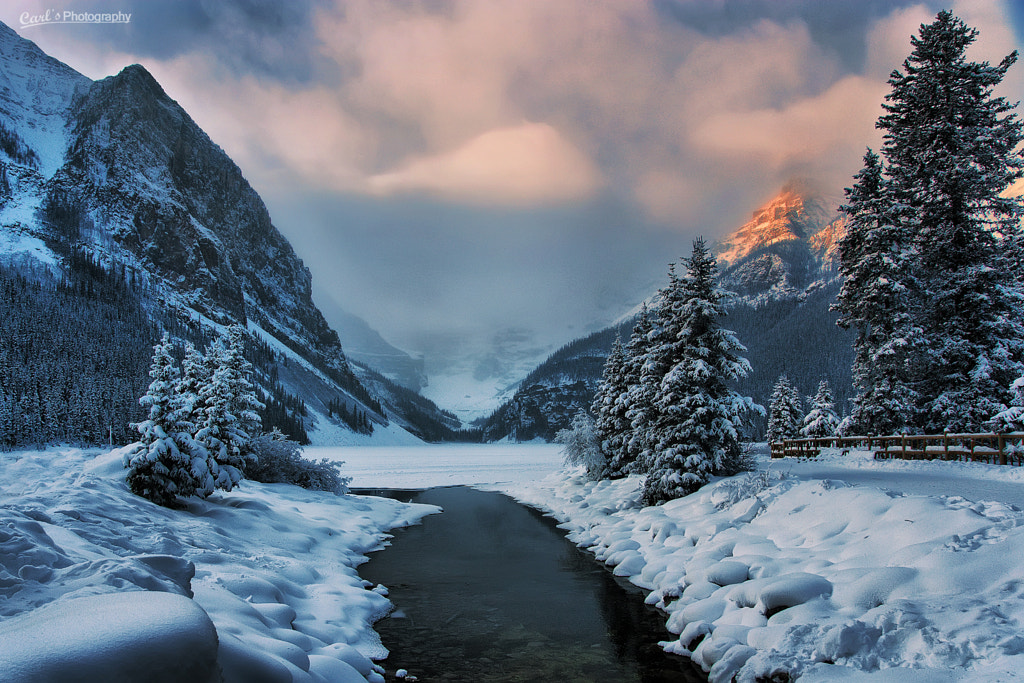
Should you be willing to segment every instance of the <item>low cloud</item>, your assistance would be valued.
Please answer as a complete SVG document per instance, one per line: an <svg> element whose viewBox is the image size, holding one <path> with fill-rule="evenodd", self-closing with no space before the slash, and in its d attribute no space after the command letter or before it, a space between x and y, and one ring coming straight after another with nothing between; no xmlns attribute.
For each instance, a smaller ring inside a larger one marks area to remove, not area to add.
<svg viewBox="0 0 1024 683"><path fill-rule="evenodd" d="M368 179L371 191L383 195L402 193L424 193L456 201L507 204L539 204L582 200L592 196L601 184L599 173L592 163L549 125L541 123L525 123L518 126L493 130L477 136L452 151L429 157L414 158L392 172L376 175Z"/></svg>

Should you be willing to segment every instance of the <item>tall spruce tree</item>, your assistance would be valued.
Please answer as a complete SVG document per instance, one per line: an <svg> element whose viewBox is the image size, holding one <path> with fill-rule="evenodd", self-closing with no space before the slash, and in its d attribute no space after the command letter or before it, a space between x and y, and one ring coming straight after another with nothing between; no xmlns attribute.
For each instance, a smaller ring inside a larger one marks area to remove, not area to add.
<svg viewBox="0 0 1024 683"><path fill-rule="evenodd" d="M645 472L647 464L645 458L648 430L655 411L653 403L654 397L654 386L652 382L643 383L644 370L651 348L654 325L651 315L645 303L642 308L627 345L624 366L625 383L629 387L623 399L625 406L625 414L630 424L629 436L626 442L626 467L632 472Z"/></svg>
<svg viewBox="0 0 1024 683"><path fill-rule="evenodd" d="M608 461L603 476L613 479L625 477L628 473L629 458L627 450L631 427L626 411L628 403L624 400L629 390L625 373L626 356L621 340L617 335L603 369L602 379L592 405L592 411L595 416L595 430L598 436L601 449Z"/></svg>
<svg viewBox="0 0 1024 683"><path fill-rule="evenodd" d="M869 149L864 157L864 168L855 176L856 184L846 190L847 203L839 208L848 216L846 233L839 243L840 267L844 280L834 308L841 313L837 323L844 328L855 327L853 382L859 392L854 398L849 430L865 433L897 433L913 422L917 403L912 383L911 362L922 331L915 325L911 305L912 295L918 288L910 252L907 246L911 241L891 202L879 157Z"/></svg>
<svg viewBox="0 0 1024 683"><path fill-rule="evenodd" d="M209 381L200 389L199 400L201 406L200 421L194 438L205 448L208 455L208 465L216 487L230 491L242 479L246 462L253 458L252 439L259 435L260 418L255 411L262 407L248 378L252 367L243 357L244 334L240 327L230 328L227 343L220 339L212 344L206 358L208 367L212 370Z"/></svg>
<svg viewBox="0 0 1024 683"><path fill-rule="evenodd" d="M1024 160L1018 150L1023 131L1010 103L992 92L1018 58L1015 51L997 65L967 61L966 52L978 33L945 10L911 39L913 52L889 78L891 88L876 126L884 131L884 178L878 183L878 168L866 164L844 207L856 234L841 255L843 272L856 283L839 305L845 323L856 325L868 342L858 350L855 378L861 391L854 411L869 431L906 429L919 431L976 430L1010 401L1009 385L1023 373L1024 331L1019 321L1020 293L1010 267L1010 245L1016 241L1023 213L1019 199L1002 196L1003 191L1024 174ZM880 293L881 318L851 303L857 287L874 279L890 289ZM880 239L872 242L867 226L875 223ZM870 258L872 250L882 252L881 258ZM867 371L869 363L878 361L875 371ZM892 416L902 412L904 425Z"/></svg>
<svg viewBox="0 0 1024 683"><path fill-rule="evenodd" d="M801 395L785 373L779 377L774 386L770 401L767 429L767 438L770 443L798 437L802 419Z"/></svg>
<svg viewBox="0 0 1024 683"><path fill-rule="evenodd" d="M658 357L647 362L649 367L663 368L654 401L655 415L647 438L653 453L643 493L644 502L651 504L680 497L694 491L707 482L712 475L737 473L743 467L738 430L747 411L758 409L749 397L743 397L729 387L729 383L748 374L750 370L749 362L738 354L745 350L733 333L721 327L720 320L724 315L724 293L716 284L717 264L703 239L694 240L692 255L686 262L687 274L678 278L671 269L669 287L663 291L659 312L658 344L651 353Z"/></svg>

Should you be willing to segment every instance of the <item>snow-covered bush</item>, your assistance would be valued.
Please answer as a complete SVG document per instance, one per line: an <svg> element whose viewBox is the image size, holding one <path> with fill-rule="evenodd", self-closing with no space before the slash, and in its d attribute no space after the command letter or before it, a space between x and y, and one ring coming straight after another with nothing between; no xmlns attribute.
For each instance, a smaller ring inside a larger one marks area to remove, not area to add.
<svg viewBox="0 0 1024 683"><path fill-rule="evenodd" d="M607 459L601 449L601 440L596 428L594 421L586 411L581 409L574 418L570 428L561 430L555 436L556 443L564 444L563 452L565 464L571 466L583 466L589 478L596 480L602 477L608 464Z"/></svg>
<svg viewBox="0 0 1024 683"><path fill-rule="evenodd" d="M715 505L719 509L725 509L745 499L754 497L783 479L784 474L769 469L747 472L744 476L731 478L720 485L714 498Z"/></svg>
<svg viewBox="0 0 1024 683"><path fill-rule="evenodd" d="M247 478L264 483L289 483L311 490L327 491L340 495L347 493L351 478L341 476L340 469L341 463L324 459L313 461L303 458L301 454L301 445L289 439L275 428L272 432L263 435L253 440L254 460L246 463L244 473Z"/></svg>

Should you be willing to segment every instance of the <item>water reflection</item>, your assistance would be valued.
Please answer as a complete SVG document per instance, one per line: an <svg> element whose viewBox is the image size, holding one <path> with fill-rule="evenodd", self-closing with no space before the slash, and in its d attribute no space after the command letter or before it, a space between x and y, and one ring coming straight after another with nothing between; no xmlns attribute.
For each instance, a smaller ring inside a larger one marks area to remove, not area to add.
<svg viewBox="0 0 1024 683"><path fill-rule="evenodd" d="M428 516L421 525L398 531L390 549L376 554L359 571L365 579L388 586L397 612L375 626L391 653L387 669L406 668L422 681L545 681L593 683L706 681L685 659L665 654L656 644L669 636L663 629L664 618L643 604L641 591L616 580L602 565L567 541L552 520L501 495L459 487L386 493L394 498L443 506L445 514Z"/></svg>

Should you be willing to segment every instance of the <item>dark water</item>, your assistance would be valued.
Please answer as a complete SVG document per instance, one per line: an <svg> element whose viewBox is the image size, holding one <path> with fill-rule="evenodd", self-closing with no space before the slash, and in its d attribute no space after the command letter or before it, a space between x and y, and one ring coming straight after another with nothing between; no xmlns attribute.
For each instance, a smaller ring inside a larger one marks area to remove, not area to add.
<svg viewBox="0 0 1024 683"><path fill-rule="evenodd" d="M656 644L671 637L664 629L664 616L643 604L643 592L615 578L604 566L569 542L550 519L499 494L458 487L422 491L362 492L442 506L446 513L425 517L422 525L398 530L390 548L375 554L359 570L364 579L387 586L396 612L375 625L391 655L385 663L390 675L402 667L423 682L552 682L556 683L683 682L707 681L686 659L664 653Z"/></svg>

